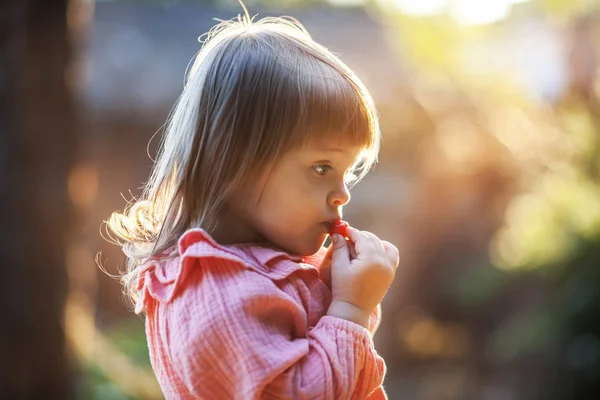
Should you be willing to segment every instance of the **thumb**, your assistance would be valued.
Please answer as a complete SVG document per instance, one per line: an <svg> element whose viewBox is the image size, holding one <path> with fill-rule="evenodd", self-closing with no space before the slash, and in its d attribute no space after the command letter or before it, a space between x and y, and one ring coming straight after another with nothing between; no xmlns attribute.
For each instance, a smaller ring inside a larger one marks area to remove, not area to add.
<svg viewBox="0 0 600 400"><path fill-rule="evenodd" d="M337 264L346 265L350 263L350 250L346 241L342 236L338 234L334 234L332 237L332 245L333 249L332 258L332 266L334 269Z"/></svg>

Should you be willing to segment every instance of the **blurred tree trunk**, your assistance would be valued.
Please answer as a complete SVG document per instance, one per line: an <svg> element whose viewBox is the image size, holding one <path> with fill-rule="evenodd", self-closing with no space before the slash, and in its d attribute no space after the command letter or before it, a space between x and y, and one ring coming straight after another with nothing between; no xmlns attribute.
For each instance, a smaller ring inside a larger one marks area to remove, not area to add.
<svg viewBox="0 0 600 400"><path fill-rule="evenodd" d="M71 397L70 369L65 345L64 308L67 291L65 243L69 222L69 202L67 192L68 173L74 156L74 113L65 78L70 56L66 15L68 0L1 0L0 5L0 257L0 399L67 399Z"/></svg>

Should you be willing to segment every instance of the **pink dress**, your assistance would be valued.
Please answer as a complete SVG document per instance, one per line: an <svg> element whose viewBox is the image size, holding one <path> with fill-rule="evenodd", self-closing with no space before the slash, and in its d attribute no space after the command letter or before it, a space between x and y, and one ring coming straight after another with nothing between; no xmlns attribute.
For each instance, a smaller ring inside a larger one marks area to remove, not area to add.
<svg viewBox="0 0 600 400"><path fill-rule="evenodd" d="M139 299L136 305L136 314L146 310L146 332L152 366L166 399L248 400L271 399L387 399L382 384L386 371L384 360L375 351L372 336L380 321L380 307L372 314L369 330L350 321L325 315L331 300L331 290L319 277L319 267L326 251L325 247L313 256L301 258L255 244L220 246L202 229L193 229L186 232L178 241L178 255L173 258L148 262L143 266L138 283Z"/></svg>

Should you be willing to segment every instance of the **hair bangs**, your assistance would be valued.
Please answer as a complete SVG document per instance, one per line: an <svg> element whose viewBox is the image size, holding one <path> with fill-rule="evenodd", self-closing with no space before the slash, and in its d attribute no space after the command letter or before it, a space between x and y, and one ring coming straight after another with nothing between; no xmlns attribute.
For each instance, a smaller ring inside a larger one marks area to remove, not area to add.
<svg viewBox="0 0 600 400"><path fill-rule="evenodd" d="M344 70L329 65L318 60L310 60L314 62L298 71L299 108L300 112L293 140L304 145L314 141L325 141L339 143L344 146L349 146L362 148L361 155L350 172L351 183L355 183L362 179L376 162L379 149L380 135L376 111L371 97L358 79L351 75L346 76Z"/></svg>

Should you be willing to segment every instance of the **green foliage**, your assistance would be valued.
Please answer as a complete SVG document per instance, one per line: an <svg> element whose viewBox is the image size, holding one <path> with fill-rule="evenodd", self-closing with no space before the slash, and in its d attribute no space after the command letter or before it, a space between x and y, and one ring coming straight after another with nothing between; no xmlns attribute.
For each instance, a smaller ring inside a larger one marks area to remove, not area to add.
<svg viewBox="0 0 600 400"><path fill-rule="evenodd" d="M132 318L134 319L119 323L106 332L106 338L124 354L130 363L152 373L149 358L143 322L136 318ZM142 400L129 395L106 375L94 362L87 363L79 359L79 367L81 374L78 378L75 387L77 399L86 400Z"/></svg>

